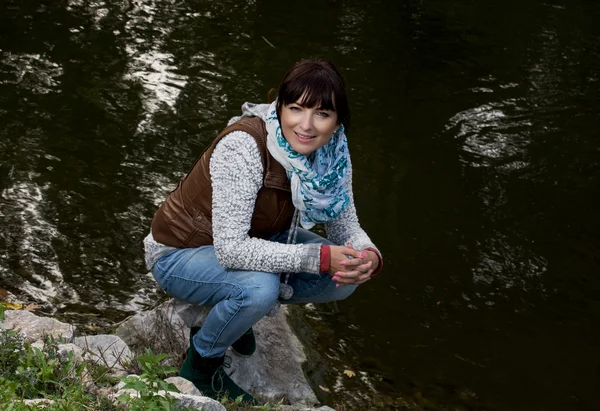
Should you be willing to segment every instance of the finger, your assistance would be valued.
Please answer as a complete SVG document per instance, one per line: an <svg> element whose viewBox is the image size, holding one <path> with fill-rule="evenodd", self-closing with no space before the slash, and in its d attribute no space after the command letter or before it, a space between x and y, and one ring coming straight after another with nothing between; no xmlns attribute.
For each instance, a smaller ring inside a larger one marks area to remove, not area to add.
<svg viewBox="0 0 600 411"><path fill-rule="evenodd" d="M340 265L344 266L348 269L357 269L358 266L365 263L364 259L360 258L353 258L346 260L341 260Z"/></svg>
<svg viewBox="0 0 600 411"><path fill-rule="evenodd" d="M344 262L340 262L340 264L346 269L342 272L351 272L356 271L360 274L358 275L363 275L369 271L372 267L373 263L370 261L367 262L359 265L352 265L348 263L350 262L346 262L346 264L341 264Z"/></svg>
<svg viewBox="0 0 600 411"><path fill-rule="evenodd" d="M347 247L342 247L342 251L345 255L354 257L355 258L364 258L367 256L365 251L355 250L351 248Z"/></svg>
<svg viewBox="0 0 600 411"><path fill-rule="evenodd" d="M364 275L364 273L357 270L354 270L350 271L338 271L334 273L334 277L346 279L356 279L362 275Z"/></svg>
<svg viewBox="0 0 600 411"><path fill-rule="evenodd" d="M337 278L333 278L332 281L339 285L349 285L354 284L356 283L356 279Z"/></svg>
<svg viewBox="0 0 600 411"><path fill-rule="evenodd" d="M353 249L353 246L351 242L348 242L347 245L347 247Z"/></svg>
<svg viewBox="0 0 600 411"><path fill-rule="evenodd" d="M373 264L372 261L369 261L365 263L357 266L355 268L356 270L362 272L360 273L365 273L369 271L371 268Z"/></svg>
<svg viewBox="0 0 600 411"><path fill-rule="evenodd" d="M353 284L356 282L356 278L354 277L350 278L342 277L338 275L334 275L332 279L335 283L342 285Z"/></svg>
<svg viewBox="0 0 600 411"><path fill-rule="evenodd" d="M371 270L370 270L355 283L357 284L361 284L373 278L371 276L374 271L372 268Z"/></svg>

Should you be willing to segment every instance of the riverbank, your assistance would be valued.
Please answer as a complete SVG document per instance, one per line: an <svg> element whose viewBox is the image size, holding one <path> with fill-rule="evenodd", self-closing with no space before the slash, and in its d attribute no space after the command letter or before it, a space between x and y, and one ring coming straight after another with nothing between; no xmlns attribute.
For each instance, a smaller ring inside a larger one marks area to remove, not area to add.
<svg viewBox="0 0 600 411"><path fill-rule="evenodd" d="M175 376L187 346L190 327L201 323L207 311L171 299L152 310L135 315L118 326L113 334L82 336L75 327L48 317L42 317L23 309L6 309L5 307L18 308L18 304L4 302L0 312L0 365L0 403L11 404L13 410L49 409L64 410L99 409L107 410L198 409L210 411L254 409L275 410L332 410L328 407L313 408L318 400L302 373L302 365L306 360L302 347L288 326L284 309L275 317L262 319L254 328L257 339L257 352L250 358L241 358L232 353L231 376L240 386L253 393L265 406L250 408L231 399L221 403L203 396L191 383Z"/></svg>

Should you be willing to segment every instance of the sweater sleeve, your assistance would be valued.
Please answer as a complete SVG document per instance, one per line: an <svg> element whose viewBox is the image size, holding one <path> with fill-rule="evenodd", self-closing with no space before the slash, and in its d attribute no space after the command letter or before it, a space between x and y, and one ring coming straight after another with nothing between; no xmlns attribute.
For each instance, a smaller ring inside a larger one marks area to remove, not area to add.
<svg viewBox="0 0 600 411"><path fill-rule="evenodd" d="M210 171L213 191L212 206L212 222L215 254L220 264L228 269L279 273L284 272L303 272L319 274L320 244L306 244L288 245L248 236L257 195L263 184L263 169L260 153L253 137L243 131L235 131L224 137L217 145L210 158Z"/></svg>
<svg viewBox="0 0 600 411"><path fill-rule="evenodd" d="M352 186L352 165L350 161L346 183L346 187L350 198L350 203L338 217L326 223L326 231L329 240L338 245L345 245L348 243L352 243L353 248L358 250L371 249L378 254L381 264L382 260L380 252L360 225L356 211L353 195Z"/></svg>

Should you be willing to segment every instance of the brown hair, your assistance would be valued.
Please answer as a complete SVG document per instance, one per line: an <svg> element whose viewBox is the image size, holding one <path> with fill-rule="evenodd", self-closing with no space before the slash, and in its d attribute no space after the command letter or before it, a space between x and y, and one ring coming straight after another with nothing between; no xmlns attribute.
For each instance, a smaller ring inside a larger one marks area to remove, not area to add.
<svg viewBox="0 0 600 411"><path fill-rule="evenodd" d="M278 99L276 107L277 114L280 119L282 106L298 102L300 106L311 108L315 107L319 109L336 111L337 115L337 123L342 124L348 129L350 119L350 115L344 80L333 64L326 60L316 59L314 60L303 60L295 64L285 75L278 90Z"/></svg>

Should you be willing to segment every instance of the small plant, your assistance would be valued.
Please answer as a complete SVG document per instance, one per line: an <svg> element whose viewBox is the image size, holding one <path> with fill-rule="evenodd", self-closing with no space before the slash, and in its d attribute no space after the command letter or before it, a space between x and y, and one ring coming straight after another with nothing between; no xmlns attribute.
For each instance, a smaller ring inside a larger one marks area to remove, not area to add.
<svg viewBox="0 0 600 411"><path fill-rule="evenodd" d="M111 373L111 368L99 363L93 362L89 362L86 367L88 375L89 375L96 386L101 387L107 387L112 386L118 383L120 379L112 374Z"/></svg>
<svg viewBox="0 0 600 411"><path fill-rule="evenodd" d="M16 370L16 368L19 363L19 359L22 355L24 348L25 341L23 337L11 330L0 330L0 377L13 375Z"/></svg>
<svg viewBox="0 0 600 411"><path fill-rule="evenodd" d="M89 409L116 410L110 401L86 392L85 385L81 382L86 363L77 362L72 352L61 358L58 354L58 347L55 340L51 338L46 338L43 348L33 347L20 335L13 331L0 330L0 402L3 406L2 410L9 410L14 411L43 409L48 410L64 410L71 411ZM49 400L51 404L25 405L23 401L27 399L44 399Z"/></svg>
<svg viewBox="0 0 600 411"><path fill-rule="evenodd" d="M235 399L231 399L225 395L220 399L220 403L229 411L276 411L280 410L282 405L284 405L284 399L282 399L276 403L273 403L269 401L262 405L254 406L247 403L243 402L243 398L244 397L240 396Z"/></svg>
<svg viewBox="0 0 600 411"><path fill-rule="evenodd" d="M177 369L173 367L161 365L162 362L170 357L168 354L154 354L151 349L147 348L145 354L137 357L137 361L139 362L142 369L142 374L138 377L125 377L121 380L126 383L122 389L132 389L137 391L137 396L133 397L126 393L119 396L118 400L123 403L126 403L128 409L134 411L138 410L142 411L149 410L175 410L177 399L168 393L171 392L180 392L175 385L165 382L162 378L177 371Z"/></svg>

